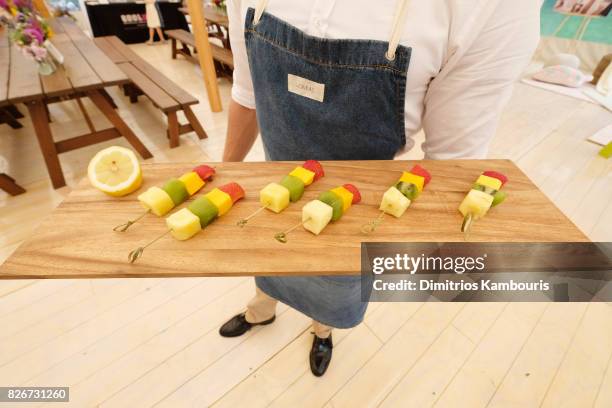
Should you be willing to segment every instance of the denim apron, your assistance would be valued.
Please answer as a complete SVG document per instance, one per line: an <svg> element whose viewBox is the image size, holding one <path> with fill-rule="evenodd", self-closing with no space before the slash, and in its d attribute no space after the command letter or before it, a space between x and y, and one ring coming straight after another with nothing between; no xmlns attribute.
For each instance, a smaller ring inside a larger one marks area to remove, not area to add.
<svg viewBox="0 0 612 408"><path fill-rule="evenodd" d="M399 0L390 41L324 39L308 35L287 23L262 11L267 1L261 1L257 10L248 8L245 23L245 40L256 103L257 116L267 160L346 160L391 159L405 143L404 117L405 87L411 49L398 44L407 1ZM336 328L353 328L362 321L368 304L370 285L365 285L368 291L361 300L361 276L318 276L314 277L256 277L256 285L268 295L296 309L317 321Z"/></svg>

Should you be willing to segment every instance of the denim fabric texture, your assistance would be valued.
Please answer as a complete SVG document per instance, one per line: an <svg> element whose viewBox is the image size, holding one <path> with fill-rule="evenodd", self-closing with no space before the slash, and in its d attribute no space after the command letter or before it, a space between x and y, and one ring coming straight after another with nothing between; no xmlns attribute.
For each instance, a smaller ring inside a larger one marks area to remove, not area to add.
<svg viewBox="0 0 612 408"><path fill-rule="evenodd" d="M313 37L277 18L264 12L259 22L253 25L254 11L251 7L247 13L245 24L245 40L255 96L257 115L267 160L361 160L392 159L397 151L405 144L404 110L406 78L411 52L410 48L398 46L394 60L390 61L385 57L388 47L388 42L365 40L336 40ZM352 328L362 321L368 304L361 298L361 276L320 276L316 277L256 277L256 284L265 293L322 323L337 328ZM288 91L288 74L325 85L322 102Z"/></svg>
<svg viewBox="0 0 612 408"><path fill-rule="evenodd" d="M257 25L253 25L254 9L248 9L245 25L245 40L254 90L259 124L267 157L271 160L348 160L391 159L405 143L404 110L406 79L411 49L400 45L393 61L386 60L387 42L368 40L333 40L313 37L271 15L264 13ZM324 101L320 102L288 92L288 73L325 85Z"/></svg>

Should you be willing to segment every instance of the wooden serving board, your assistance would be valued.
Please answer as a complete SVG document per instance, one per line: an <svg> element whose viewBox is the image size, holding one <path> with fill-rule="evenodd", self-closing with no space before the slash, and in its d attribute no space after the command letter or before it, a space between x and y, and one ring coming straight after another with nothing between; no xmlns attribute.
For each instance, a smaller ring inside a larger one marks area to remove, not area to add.
<svg viewBox="0 0 612 408"><path fill-rule="evenodd" d="M415 163L404 161L348 161L322 162L327 175L307 188L303 198L280 214L265 211L251 220L245 228L235 226L238 220L259 208L259 190L270 182L277 182L301 162L214 163L218 175L201 193L231 181L239 182L248 193L231 210L189 241L178 241L168 235L147 249L136 264L128 264L128 253L166 230L164 218L149 215L125 233L113 232L112 227L140 214L142 210L137 200L138 192L123 198L111 198L92 188L85 179L0 268L0 278L90 278L258 275L289 275L358 274L360 270L360 245L362 241L395 242L427 242L464 241L460 228L462 218L457 208L479 174L485 170L497 170L507 175L510 181L503 187L509 196L503 204L490 210L485 218L476 222L469 237L471 241L566 242L589 241L510 160L420 161L432 174L433 180L400 219L388 216L373 234L363 235L361 225L379 216L378 206L384 191ZM360 189L363 199L361 203L351 207L339 222L331 223L318 237L300 227L290 234L286 245L273 239L274 234L299 222L303 205L324 191L350 182ZM140 191L191 170L195 164L143 164L144 183Z"/></svg>

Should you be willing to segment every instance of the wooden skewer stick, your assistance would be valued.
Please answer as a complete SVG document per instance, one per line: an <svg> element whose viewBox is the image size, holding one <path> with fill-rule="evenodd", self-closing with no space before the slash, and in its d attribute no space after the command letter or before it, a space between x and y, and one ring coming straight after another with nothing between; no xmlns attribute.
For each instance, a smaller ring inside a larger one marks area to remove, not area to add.
<svg viewBox="0 0 612 408"><path fill-rule="evenodd" d="M247 224L250 219L254 217L268 207L267 205L261 207L257 210L248 216L239 220L236 225L242 228L243 227Z"/></svg>
<svg viewBox="0 0 612 408"><path fill-rule="evenodd" d="M364 224L361 228L362 233L367 234L371 233L382 223L385 213L384 211L381 211L379 215L376 219L371 221L366 224Z"/></svg>
<svg viewBox="0 0 612 408"><path fill-rule="evenodd" d="M287 234L288 234L292 231L301 226L305 223L311 219L309 218L308 218L286 230L282 232L278 233L274 236L276 240L282 243L286 243L287 241Z"/></svg>
<svg viewBox="0 0 612 408"><path fill-rule="evenodd" d="M473 222L473 215L472 213L468 213L464 218L462 225L461 230L464 234L465 240L467 240L469 235L470 230Z"/></svg>
<svg viewBox="0 0 612 408"><path fill-rule="evenodd" d="M151 210L146 210L145 212L133 220L130 220L126 223L117 226L113 228L113 231L120 232L126 232L129 227L137 222L151 212Z"/></svg>
<svg viewBox="0 0 612 408"><path fill-rule="evenodd" d="M145 249L165 236L172 231L168 230L156 238L149 242L149 243L142 247L140 247L130 252L128 259L130 263L133 263L141 256Z"/></svg>

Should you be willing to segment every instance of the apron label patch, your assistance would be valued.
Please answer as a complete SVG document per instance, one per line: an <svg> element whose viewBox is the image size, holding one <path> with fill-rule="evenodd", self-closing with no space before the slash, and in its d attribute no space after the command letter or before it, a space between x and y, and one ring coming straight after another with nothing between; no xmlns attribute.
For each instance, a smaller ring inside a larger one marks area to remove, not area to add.
<svg viewBox="0 0 612 408"><path fill-rule="evenodd" d="M288 74L288 91L304 97L306 97L323 103L325 84L315 82L292 74Z"/></svg>

